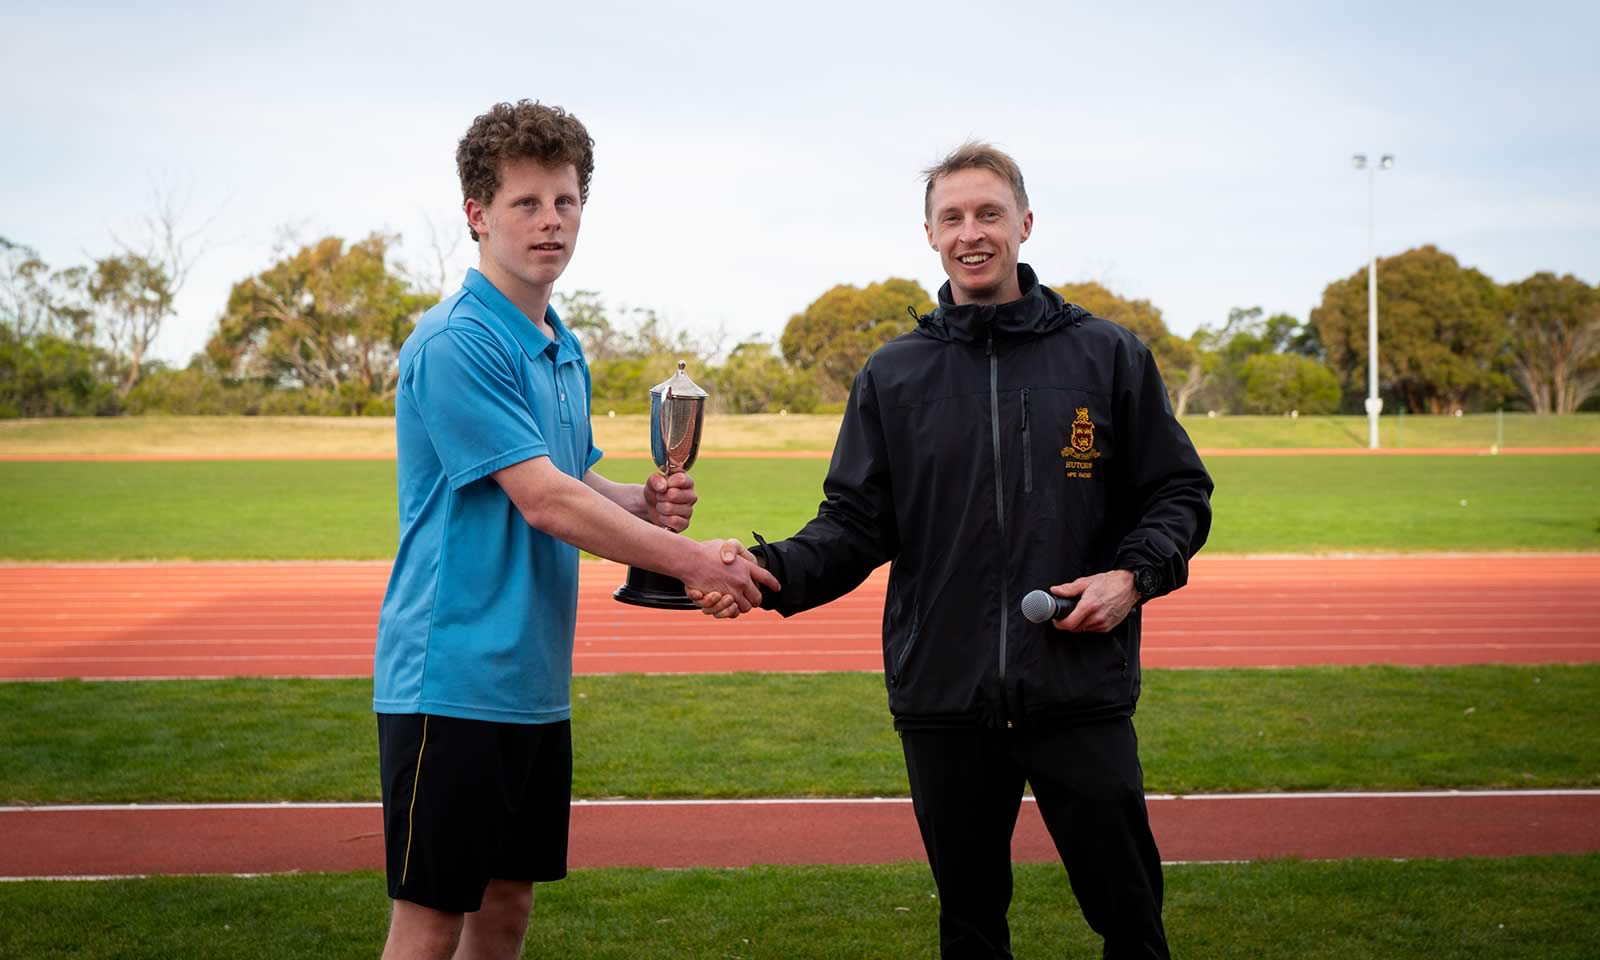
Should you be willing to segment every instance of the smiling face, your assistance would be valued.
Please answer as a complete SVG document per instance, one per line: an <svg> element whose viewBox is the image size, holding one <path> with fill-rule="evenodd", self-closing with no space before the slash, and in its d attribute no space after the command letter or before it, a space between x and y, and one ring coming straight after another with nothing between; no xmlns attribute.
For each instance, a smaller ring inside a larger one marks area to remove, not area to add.
<svg viewBox="0 0 1600 960"><path fill-rule="evenodd" d="M985 168L967 168L939 177L932 185L925 228L930 246L939 253L944 270L951 282L951 294L955 304L1007 302L1021 298L1017 269L1020 245L1029 237L1033 218L1030 210L1020 209L1013 189L1001 176Z"/></svg>
<svg viewBox="0 0 1600 960"><path fill-rule="evenodd" d="M582 209L578 172L572 163L549 167L533 159L504 160L499 171L499 186L487 206L470 197L463 204L470 227L479 235L480 269L489 280L520 307L526 298L547 301L555 280L561 275L573 255L581 221Z"/></svg>

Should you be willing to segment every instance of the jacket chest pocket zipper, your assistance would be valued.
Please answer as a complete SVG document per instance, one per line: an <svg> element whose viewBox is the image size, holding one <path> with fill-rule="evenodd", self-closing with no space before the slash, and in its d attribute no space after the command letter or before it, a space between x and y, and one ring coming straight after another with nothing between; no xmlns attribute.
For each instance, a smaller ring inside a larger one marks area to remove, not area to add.
<svg viewBox="0 0 1600 960"><path fill-rule="evenodd" d="M1022 453L1022 467L1024 478L1024 493L1032 493L1033 481L1031 462L1030 398L1030 390L1025 388L1021 392Z"/></svg>

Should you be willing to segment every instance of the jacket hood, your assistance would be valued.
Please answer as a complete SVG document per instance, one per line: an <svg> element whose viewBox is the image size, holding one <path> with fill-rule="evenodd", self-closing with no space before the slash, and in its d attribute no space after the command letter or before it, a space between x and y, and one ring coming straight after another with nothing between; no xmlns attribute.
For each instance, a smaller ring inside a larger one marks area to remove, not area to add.
<svg viewBox="0 0 1600 960"><path fill-rule="evenodd" d="M954 304L949 280L939 289L937 306L931 313L918 317L919 332L934 339L945 341L970 342L984 341L992 333L997 339L1044 334L1070 323L1076 325L1091 315L1083 308L1068 303L1056 292L1040 284L1034 271L1028 264L1018 263L1018 279L1023 295L1018 299L1000 304Z"/></svg>

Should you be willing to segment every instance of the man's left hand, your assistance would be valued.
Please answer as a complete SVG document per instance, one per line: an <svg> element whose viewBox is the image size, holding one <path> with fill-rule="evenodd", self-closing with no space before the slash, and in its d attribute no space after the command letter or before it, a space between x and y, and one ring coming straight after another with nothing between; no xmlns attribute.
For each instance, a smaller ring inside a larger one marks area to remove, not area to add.
<svg viewBox="0 0 1600 960"><path fill-rule="evenodd" d="M646 520L680 533L688 527L697 498L692 477L688 473L680 472L667 476L653 474L645 481L643 492L647 515Z"/></svg>
<svg viewBox="0 0 1600 960"><path fill-rule="evenodd" d="M1122 622L1138 600L1132 572L1125 570L1113 570L1050 587L1050 592L1059 597L1079 599L1077 605L1065 619L1054 621L1056 629L1071 632L1105 633L1111 631Z"/></svg>

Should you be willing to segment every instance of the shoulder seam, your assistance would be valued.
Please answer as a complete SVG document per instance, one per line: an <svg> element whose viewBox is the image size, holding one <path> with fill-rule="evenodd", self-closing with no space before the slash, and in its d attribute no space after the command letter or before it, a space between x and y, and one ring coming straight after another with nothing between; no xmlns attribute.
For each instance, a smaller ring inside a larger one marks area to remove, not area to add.
<svg viewBox="0 0 1600 960"><path fill-rule="evenodd" d="M432 341L442 335L453 332L471 336L475 335L490 339L503 350L508 348L506 344L490 330L476 330L463 324L456 324L457 312L461 307L461 301L465 300L465 296L457 298L457 303L453 304L446 315L444 324L416 344L416 348L411 358L411 364L415 363L416 359ZM404 369L401 373L403 378L406 372ZM476 316L471 319L481 319Z"/></svg>

